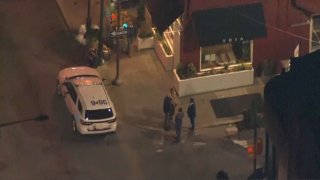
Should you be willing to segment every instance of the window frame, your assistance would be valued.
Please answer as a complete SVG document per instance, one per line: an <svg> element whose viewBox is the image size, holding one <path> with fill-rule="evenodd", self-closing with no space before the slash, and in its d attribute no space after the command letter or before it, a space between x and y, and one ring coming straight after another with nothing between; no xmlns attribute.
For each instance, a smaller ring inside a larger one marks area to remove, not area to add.
<svg viewBox="0 0 320 180"><path fill-rule="evenodd" d="M66 87L68 91L68 94L70 94L71 98L75 105L77 102L78 96L74 87L72 83L68 82L69 83L65 83Z"/></svg>
<svg viewBox="0 0 320 180"><path fill-rule="evenodd" d="M204 72L209 71L215 69L213 70L223 69L224 67L223 65L219 66L206 68L202 68L202 59L203 47L200 47L200 51L199 62L200 72ZM252 64L253 60L253 40L246 40L249 41L249 51L250 49L249 56L249 60L248 62L244 62L238 63L238 59L236 59L236 63L235 64L231 64L227 65L231 67L233 66L236 66L244 63L248 63ZM211 45L213 46L224 45L222 44L218 44L216 45Z"/></svg>

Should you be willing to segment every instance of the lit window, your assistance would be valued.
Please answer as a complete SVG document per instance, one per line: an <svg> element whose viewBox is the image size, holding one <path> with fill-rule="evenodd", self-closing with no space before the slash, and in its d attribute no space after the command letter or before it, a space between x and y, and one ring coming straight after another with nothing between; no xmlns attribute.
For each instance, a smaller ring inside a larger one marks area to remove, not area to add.
<svg viewBox="0 0 320 180"><path fill-rule="evenodd" d="M251 61L251 45L249 40L245 40L247 41L239 41L216 45L203 47L201 49L201 70L205 70L209 69L225 67L227 66L245 63L250 63Z"/></svg>

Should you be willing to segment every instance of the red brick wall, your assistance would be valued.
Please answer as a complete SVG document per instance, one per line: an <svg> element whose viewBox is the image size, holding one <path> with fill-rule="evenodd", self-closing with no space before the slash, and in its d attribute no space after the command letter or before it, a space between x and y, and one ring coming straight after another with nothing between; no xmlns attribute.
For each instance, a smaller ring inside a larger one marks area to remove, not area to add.
<svg viewBox="0 0 320 180"><path fill-rule="evenodd" d="M303 23L310 19L301 12L293 8L290 0L257 1L249 0L214 0L216 1L208 0L190 0L189 16L191 16L192 11L216 8L226 6L233 6L243 4L259 2L263 3L265 20L267 31L267 37L254 40L253 55L253 64L258 74L260 65L265 59L269 59L278 65L280 60L287 59L293 56L294 49L298 43L300 46L300 55L307 54L309 50L310 26L308 24L294 27L291 27ZM191 18L189 18L187 12L185 18L186 19L182 35L181 52L181 62L186 63L193 62L199 69L199 62L200 50L197 37L192 26ZM187 4L185 5L185 13L187 10Z"/></svg>

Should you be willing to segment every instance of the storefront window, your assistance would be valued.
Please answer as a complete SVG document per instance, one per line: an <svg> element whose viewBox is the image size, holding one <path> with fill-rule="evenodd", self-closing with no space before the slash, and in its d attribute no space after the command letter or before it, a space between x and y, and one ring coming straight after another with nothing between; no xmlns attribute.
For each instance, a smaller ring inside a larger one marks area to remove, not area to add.
<svg viewBox="0 0 320 180"><path fill-rule="evenodd" d="M240 41L222 44L212 46L202 47L201 48L201 70L205 70L224 67L237 64L246 63L250 63L251 61L251 43L250 39L245 41Z"/></svg>

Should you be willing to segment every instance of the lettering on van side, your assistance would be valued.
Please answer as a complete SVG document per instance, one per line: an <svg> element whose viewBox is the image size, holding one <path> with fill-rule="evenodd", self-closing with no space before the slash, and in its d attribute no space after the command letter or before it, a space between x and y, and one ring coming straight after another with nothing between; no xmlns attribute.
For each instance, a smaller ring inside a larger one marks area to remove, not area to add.
<svg viewBox="0 0 320 180"><path fill-rule="evenodd" d="M107 100L95 100L97 101L93 100L92 99L91 103L93 106L96 105L100 105L107 104Z"/></svg>

